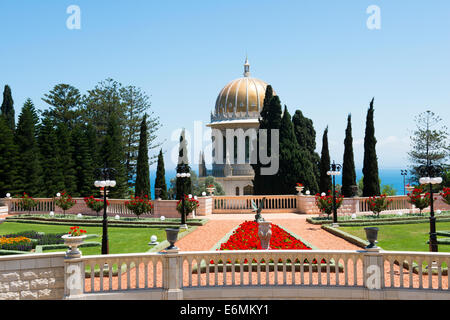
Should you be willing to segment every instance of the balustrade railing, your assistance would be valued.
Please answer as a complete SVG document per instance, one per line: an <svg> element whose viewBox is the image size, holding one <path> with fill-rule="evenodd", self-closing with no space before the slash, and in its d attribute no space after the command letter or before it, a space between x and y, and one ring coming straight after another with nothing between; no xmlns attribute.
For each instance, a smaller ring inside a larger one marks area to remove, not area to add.
<svg viewBox="0 0 450 320"><path fill-rule="evenodd" d="M390 298L439 298L450 299L449 278L450 253L373 251L301 250L248 250L250 251L174 252L169 254L161 253L129 254L98 256L84 256L80 258L66 260L67 265L78 264L83 271L79 279L82 283L82 290L77 293L87 298L100 298L95 294L105 294L105 298L112 297L108 294L118 294L125 298L127 293L140 294L150 299L168 299L172 298L187 299L241 298L245 297L256 298L267 297L269 291L272 298L293 298L310 295L323 298L374 298L379 297ZM338 296L333 296L336 291L297 291L324 288L333 289L347 289ZM283 288L284 292L277 295L276 288Z"/></svg>
<svg viewBox="0 0 450 320"><path fill-rule="evenodd" d="M392 201L389 205L386 211L392 211L407 210L412 208L411 204L408 201L408 197L406 196L388 196L387 199ZM364 197L364 198L357 197L359 198L354 198L358 203L359 212L363 213L364 212L372 212L372 211L368 202L367 203L368 198Z"/></svg>
<svg viewBox="0 0 450 320"><path fill-rule="evenodd" d="M252 212L252 201L258 206L261 200L264 199L263 207L264 212L298 212L298 196L294 195L281 195L259 196L250 196L216 196L213 198L214 204L213 213L247 213Z"/></svg>

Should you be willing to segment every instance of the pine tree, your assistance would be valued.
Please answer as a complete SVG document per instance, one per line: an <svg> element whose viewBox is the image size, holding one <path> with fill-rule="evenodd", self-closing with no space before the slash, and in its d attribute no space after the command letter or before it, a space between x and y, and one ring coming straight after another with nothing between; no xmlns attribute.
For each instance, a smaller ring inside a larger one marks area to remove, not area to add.
<svg viewBox="0 0 450 320"><path fill-rule="evenodd" d="M374 110L373 105L374 101L374 97L371 102L367 113L364 146L363 178L363 183L364 187L363 192L363 196L366 197L380 195L380 185L378 171L378 165L376 151L376 145L377 141L375 137L374 118L373 120Z"/></svg>
<svg viewBox="0 0 450 320"><path fill-rule="evenodd" d="M311 193L317 193L319 190L318 183L320 175L319 164L320 166L320 156L315 152L316 146L316 132L314 128L312 120L303 116L302 112L297 109L292 119L295 135L301 151L304 153L304 161L307 161L311 163L312 171L310 172L306 172L309 178L307 180L311 180L311 185L305 185L306 190L310 190Z"/></svg>
<svg viewBox="0 0 450 320"><path fill-rule="evenodd" d="M178 163L176 169L177 173L188 173L191 171L188 162L187 146L187 142L185 138L185 130L183 129L180 136L179 152ZM183 194L192 194L192 182L190 178L176 178L176 200L180 200Z"/></svg>
<svg viewBox="0 0 450 320"><path fill-rule="evenodd" d="M42 195L46 197L54 197L56 193L64 189L64 179L61 162L60 155L58 151L58 140L56 130L53 121L47 116L42 119L42 123L39 127L38 142L40 153L41 172L43 177L44 177L41 189Z"/></svg>
<svg viewBox="0 0 450 320"><path fill-rule="evenodd" d="M94 185L94 175L95 169L91 149L88 138L88 131L86 127L80 124L76 124L72 132L72 144L75 151L73 155L75 173L76 189L74 195L84 197L92 195L93 191L95 190Z"/></svg>
<svg viewBox="0 0 450 320"><path fill-rule="evenodd" d="M0 198L5 197L6 193L14 194L16 192L15 185L15 181L17 177L16 165L17 157L17 147L14 142L14 136L13 132L9 126L6 119L2 116L0 116Z"/></svg>
<svg viewBox="0 0 450 320"><path fill-rule="evenodd" d="M346 136L344 142L344 152L342 174L342 186L341 193L346 197L352 197L353 193L352 186L356 186L356 176L354 160L353 145L352 131L351 118L351 113L348 116L348 122L346 130Z"/></svg>
<svg viewBox="0 0 450 320"><path fill-rule="evenodd" d="M329 190L331 190L331 176L327 175L327 172L330 171L330 158L328 144L328 126L327 126L324 132L322 140L322 148L320 166L320 173L319 188L320 192L323 192L328 193Z"/></svg>
<svg viewBox="0 0 450 320"><path fill-rule="evenodd" d="M78 89L68 84L57 84L49 93L44 95L43 101L50 105L50 108L43 113L44 116L48 116L56 124L63 123L71 130L80 117L80 112L81 96Z"/></svg>
<svg viewBox="0 0 450 320"><path fill-rule="evenodd" d="M37 129L36 127L39 121L33 102L28 98L24 104L18 119L18 123L15 133L15 142L18 148L17 175L17 191L21 193L25 192L30 195L35 197L41 195L42 178L39 157L39 150L37 142Z"/></svg>
<svg viewBox="0 0 450 320"><path fill-rule="evenodd" d="M147 132L147 122L146 115L144 115L140 128L140 135L138 155L137 162L136 179L135 190L135 196L143 197L146 195L151 196L150 182L149 163L148 153Z"/></svg>
<svg viewBox="0 0 450 320"><path fill-rule="evenodd" d="M161 148L158 156L157 169L155 183L155 188L159 188L161 189L160 198L163 200L168 200L168 196L167 187L165 179L165 174L164 159L162 151L162 149Z"/></svg>
<svg viewBox="0 0 450 320"><path fill-rule="evenodd" d="M59 155L60 166L62 174L63 180L64 189L59 191L65 191L71 195L75 194L77 188L76 185L76 174L74 158L74 154L75 150L72 144L71 133L67 124L62 122L57 124L56 132L57 134L57 148Z"/></svg>
<svg viewBox="0 0 450 320"><path fill-rule="evenodd" d="M7 123L10 129L14 131L15 129L15 118L14 103L12 97L11 90L9 86L10 85L5 85L3 95L3 101L1 107L1 114L4 116Z"/></svg>
<svg viewBox="0 0 450 320"><path fill-rule="evenodd" d="M116 116L116 115L112 113L108 121L107 132L106 136L105 136L101 151L102 161L107 168L113 168L115 171L115 176L116 186L110 189L109 194L110 198L122 199L125 198L128 191L125 163L125 154L123 147L122 131Z"/></svg>
<svg viewBox="0 0 450 320"><path fill-rule="evenodd" d="M291 118L286 106L285 106L280 129L280 140L279 149L280 153L279 162L279 168L278 172L274 178L274 186L278 194L296 194L295 184L300 181L309 188L311 187L317 189L315 178L312 174L312 165L308 158L307 153L301 150L295 137L294 128Z"/></svg>

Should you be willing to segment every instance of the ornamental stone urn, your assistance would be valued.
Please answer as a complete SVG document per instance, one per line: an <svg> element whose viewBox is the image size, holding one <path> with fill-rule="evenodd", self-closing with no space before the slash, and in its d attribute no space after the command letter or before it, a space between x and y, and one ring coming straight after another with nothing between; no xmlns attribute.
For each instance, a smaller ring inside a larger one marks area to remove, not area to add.
<svg viewBox="0 0 450 320"><path fill-rule="evenodd" d="M215 190L215 188L213 187L207 187L206 189L209 194L209 196L213 196L212 195Z"/></svg>
<svg viewBox="0 0 450 320"><path fill-rule="evenodd" d="M269 221L262 221L258 222L259 226L258 227L258 235L261 241L261 246L263 250L269 250L270 248L270 241L272 233L271 228L271 222Z"/></svg>
<svg viewBox="0 0 450 320"><path fill-rule="evenodd" d="M70 248L66 253L66 258L72 259L73 258L77 258L81 257L82 252L78 249L78 245L79 247L83 242L86 237L86 235L78 236L71 236L67 234L60 237L64 240L64 244Z"/></svg>
<svg viewBox="0 0 450 320"><path fill-rule="evenodd" d="M380 230L376 227L367 227L363 229L365 229L367 240L368 240L370 244L364 248L369 249L374 249L378 248L375 243L377 242L377 238L378 230Z"/></svg>
<svg viewBox="0 0 450 320"><path fill-rule="evenodd" d="M303 192L304 187L302 186L296 186L296 189L298 193L298 195L301 195L302 190Z"/></svg>
<svg viewBox="0 0 450 320"><path fill-rule="evenodd" d="M170 243L170 246L165 249L167 250L175 250L179 249L175 246L175 241L176 243L178 235L179 231L179 228L167 228L166 230L165 228L167 241Z"/></svg>

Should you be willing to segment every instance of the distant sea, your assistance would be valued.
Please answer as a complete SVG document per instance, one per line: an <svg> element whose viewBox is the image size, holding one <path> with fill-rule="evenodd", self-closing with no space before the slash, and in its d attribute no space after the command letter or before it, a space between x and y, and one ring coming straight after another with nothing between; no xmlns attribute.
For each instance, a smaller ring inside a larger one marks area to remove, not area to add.
<svg viewBox="0 0 450 320"><path fill-rule="evenodd" d="M381 185L388 184L392 185L395 190L396 188L397 195L404 195L403 178L400 173L402 168L397 169L393 168L387 168L385 169L379 169L379 176L381 180ZM176 176L176 169L172 170L167 170L165 176L168 189L170 185L170 180ZM156 170L150 171L151 183L152 198L154 198L154 182L156 175ZM362 178L362 169L356 169L357 181ZM342 177L338 176L336 180L337 185L342 183ZM408 175L406 178L406 185L408 182Z"/></svg>

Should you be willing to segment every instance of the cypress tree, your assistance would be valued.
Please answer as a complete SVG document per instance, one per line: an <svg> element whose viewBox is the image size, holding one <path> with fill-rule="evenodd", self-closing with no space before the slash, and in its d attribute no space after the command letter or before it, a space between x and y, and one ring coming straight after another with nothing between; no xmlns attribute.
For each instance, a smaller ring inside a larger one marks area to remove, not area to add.
<svg viewBox="0 0 450 320"><path fill-rule="evenodd" d="M89 144L87 128L80 124L74 126L72 133L72 144L75 151L73 155L75 173L76 191L74 195L83 197L90 196L94 190L94 173L95 169L93 160L91 154L91 148Z"/></svg>
<svg viewBox="0 0 450 320"><path fill-rule="evenodd" d="M346 130L346 136L344 142L344 152L342 174L342 186L341 193L346 197L352 197L353 195L352 186L356 185L356 176L354 160L353 145L352 131L351 120L351 113L348 116L348 122Z"/></svg>
<svg viewBox="0 0 450 320"><path fill-rule="evenodd" d="M180 138L178 164L176 168L177 173L186 173L190 172L190 167L188 163L187 144L185 137L185 130L183 129L181 133ZM187 194L192 194L192 183L191 178L176 178L176 200L180 200L183 195L182 193Z"/></svg>
<svg viewBox="0 0 450 320"><path fill-rule="evenodd" d="M146 195L151 197L150 181L149 164L148 150L147 133L147 119L145 114L140 127L140 136L138 153L137 164L136 177L135 192L135 196L143 197Z"/></svg>
<svg viewBox="0 0 450 320"><path fill-rule="evenodd" d="M35 197L41 195L41 190L42 178L39 157L39 151L37 141L37 126L39 119L32 101L28 98L24 104L18 119L18 123L15 133L15 142L18 148L17 175L17 191L21 193L25 192L30 195Z"/></svg>
<svg viewBox="0 0 450 320"><path fill-rule="evenodd" d="M167 185L166 186L165 175L164 159L163 155L162 150L161 148L158 156L157 169L155 183L155 188L159 188L161 189L160 198L163 200L168 200Z"/></svg>
<svg viewBox="0 0 450 320"><path fill-rule="evenodd" d="M100 153L102 158L103 166L106 165L106 167L115 169L115 174L116 186L110 189L109 194L110 198L122 199L126 196L128 189L125 165L125 153L123 147L122 130L115 114L112 113L108 121L106 137L105 135Z"/></svg>
<svg viewBox="0 0 450 320"><path fill-rule="evenodd" d="M5 118L6 122L10 129L14 131L15 129L15 118L14 103L12 97L11 90L9 86L10 85L5 85L3 95L3 101L1 107L1 113Z"/></svg>
<svg viewBox="0 0 450 320"><path fill-rule="evenodd" d="M253 187L253 191L255 195L267 194L268 185L267 176L261 175L261 169L262 165L259 161L260 146L259 141L259 133L258 131L256 140L252 141L253 146L253 150L256 150L257 160L255 164L251 164L254 171ZM271 100L273 96L273 90L270 84L266 88L264 101L263 102L263 107L260 113L259 124L259 129L263 129L268 127L269 105ZM264 152L264 147L263 145L261 151Z"/></svg>
<svg viewBox="0 0 450 320"><path fill-rule="evenodd" d="M48 197L54 197L56 193L64 189L64 180L59 152L58 151L58 140L56 130L53 121L47 116L42 119L42 123L39 127L38 141L41 159L40 157L43 180L41 191L43 196Z"/></svg>
<svg viewBox="0 0 450 320"><path fill-rule="evenodd" d="M259 162L259 153L270 155L271 157L271 130L274 129L279 130L281 126L281 118L282 112L280 99L277 95L273 96L273 92L271 87L269 84L266 89L266 93L262 110L260 114L262 116L259 120L260 125L259 129L267 129L267 137L266 146L261 143L259 134L258 133L256 144L257 142L257 164L253 166L255 173L255 177L253 181L255 194L277 194L280 192L274 184L276 181L276 175L262 175L261 169L265 167L270 167L271 164L264 165ZM274 155L274 157L279 157L279 155Z"/></svg>
<svg viewBox="0 0 450 320"><path fill-rule="evenodd" d="M62 174L64 190L71 195L75 195L76 189L76 174L74 158L74 152L75 150L72 144L71 133L67 124L62 122L57 124L56 132L57 134L57 140L58 142L57 147L59 155L60 166Z"/></svg>
<svg viewBox="0 0 450 320"><path fill-rule="evenodd" d="M330 171L330 158L328 146L328 126L327 126L324 132L322 140L322 147L320 165L320 173L319 188L320 192L324 192L327 193L332 188L331 181L331 176L327 175L327 172Z"/></svg>
<svg viewBox="0 0 450 320"><path fill-rule="evenodd" d="M0 198L5 197L6 193L14 194L16 192L15 185L16 175L17 173L15 164L17 159L17 148L14 142L14 135L6 120L3 116L0 116Z"/></svg>
<svg viewBox="0 0 450 320"><path fill-rule="evenodd" d="M304 161L309 161L313 170L303 173L309 177L303 181L311 181L310 185L305 185L306 190L310 190L313 194L319 191L318 183L320 175L319 164L320 166L320 156L315 152L316 146L316 133L311 119L304 117L300 110L296 110L296 111L292 119L295 135L301 151L304 153Z"/></svg>
<svg viewBox="0 0 450 320"><path fill-rule="evenodd" d="M291 118L286 106L285 106L280 129L280 145L279 170L275 178L274 187L278 190L277 194L296 194L295 184L301 181L305 186L317 189L317 185L314 177L312 174L312 165L309 160L306 152L301 150L295 137L294 128Z"/></svg>
<svg viewBox="0 0 450 320"><path fill-rule="evenodd" d="M373 114L374 116L374 107L373 109L374 97L371 102L367 113L364 146L363 178L363 196L366 197L380 195L380 185L378 171L378 167L376 151L376 143L374 123Z"/></svg>

